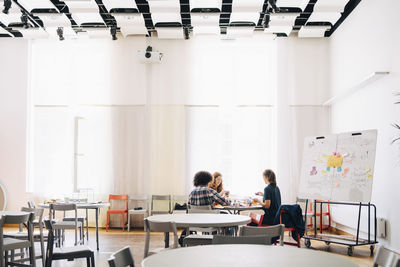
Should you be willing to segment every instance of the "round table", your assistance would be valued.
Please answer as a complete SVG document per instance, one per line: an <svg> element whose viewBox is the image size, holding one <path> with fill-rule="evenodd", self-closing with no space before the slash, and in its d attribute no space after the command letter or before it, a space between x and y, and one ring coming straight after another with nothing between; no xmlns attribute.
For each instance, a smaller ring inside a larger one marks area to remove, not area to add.
<svg viewBox="0 0 400 267"><path fill-rule="evenodd" d="M175 222L177 227L183 228L196 227L213 227L217 228L230 227L249 224L251 220L248 216L225 214L206 214L200 213L198 214L194 213L192 214L176 214L156 215L148 217L147 219L152 222Z"/></svg>
<svg viewBox="0 0 400 267"><path fill-rule="evenodd" d="M218 207L213 209L221 210L225 210L230 212L233 211L233 214L240 214L240 212L245 211L252 211L257 210L261 210L264 208L261 206L221 206L223 207Z"/></svg>
<svg viewBox="0 0 400 267"><path fill-rule="evenodd" d="M211 245L209 246L198 246L168 250L158 253L147 258L142 261L142 267L152 267L165 266L184 267L188 266L195 267L216 267L227 266L232 267L255 266L274 266L323 267L356 267L356 264L346 259L339 256L320 251L290 247L258 245Z"/></svg>
<svg viewBox="0 0 400 267"><path fill-rule="evenodd" d="M0 216L6 215L7 217L7 215L12 216L19 216L29 214L29 212L17 211L0 211Z"/></svg>

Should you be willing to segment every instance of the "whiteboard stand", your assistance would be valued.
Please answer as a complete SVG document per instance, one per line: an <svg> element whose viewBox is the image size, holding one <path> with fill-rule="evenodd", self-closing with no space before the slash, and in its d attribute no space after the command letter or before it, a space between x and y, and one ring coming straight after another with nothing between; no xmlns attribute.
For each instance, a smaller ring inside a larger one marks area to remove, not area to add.
<svg viewBox="0 0 400 267"><path fill-rule="evenodd" d="M314 200L314 229L312 235L308 235L308 230L306 226L305 230L305 234L303 238L305 239L305 244L307 248L311 248L311 240L323 241L328 245L331 243L337 244L344 245L348 246L348 255L352 257L353 253L354 247L359 246L370 245L370 250L371 256L373 255L375 246L378 243L377 238L377 225L376 206L370 202L366 203L358 202L360 203L350 202L337 202ZM321 212L321 219L322 217L322 208L323 204L338 205L357 206L359 207L358 211L357 230L355 238L347 236L334 235L322 233L322 223L320 226L320 234L317 230L316 207L318 202L320 204ZM361 213L362 207L367 207L368 211L368 239L362 239L359 237L360 231ZM371 206L374 211L374 234L372 239L371 237L371 225L370 221L371 217ZM307 222L307 210L309 199L306 199L305 214L305 222Z"/></svg>

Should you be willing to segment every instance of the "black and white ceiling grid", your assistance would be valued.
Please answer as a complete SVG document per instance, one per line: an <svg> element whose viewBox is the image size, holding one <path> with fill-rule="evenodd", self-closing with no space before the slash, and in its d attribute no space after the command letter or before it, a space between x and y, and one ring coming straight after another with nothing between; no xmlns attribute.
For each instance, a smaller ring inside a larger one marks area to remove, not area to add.
<svg viewBox="0 0 400 267"><path fill-rule="evenodd" d="M106 37L116 39L118 32L124 37L132 35L139 35L156 37L162 39L188 39L195 35L206 34L219 35L224 38L250 37L256 32L263 32L283 37L288 36L293 33L300 37L329 37L355 8L361 0L63 0L0 0L1 9L0 18L0 37L18 37L34 39L42 39L52 37L62 40L66 38L95 37Z"/></svg>

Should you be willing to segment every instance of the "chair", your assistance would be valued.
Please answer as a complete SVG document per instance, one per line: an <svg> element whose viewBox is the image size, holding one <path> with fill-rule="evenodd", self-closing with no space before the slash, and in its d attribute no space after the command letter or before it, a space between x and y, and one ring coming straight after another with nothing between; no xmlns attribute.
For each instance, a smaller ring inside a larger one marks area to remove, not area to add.
<svg viewBox="0 0 400 267"><path fill-rule="evenodd" d="M148 196L146 195L130 195L129 198L129 200L135 203L135 207L132 208L134 209L129 209L128 212L128 231L130 231L130 224L131 226L130 219L131 215L143 215L145 219L148 215Z"/></svg>
<svg viewBox="0 0 400 267"><path fill-rule="evenodd" d="M35 201L31 200L29 200L28 203L28 207L33 209L37 207L36 206Z"/></svg>
<svg viewBox="0 0 400 267"><path fill-rule="evenodd" d="M109 197L109 202L111 203L112 200L119 201L125 201L125 205L126 205L125 209L111 209L111 204L107 212L107 216L106 231L108 231L110 227L110 215L113 214L120 214L122 217L122 229L124 232L125 224L125 214L128 218L128 205L129 199L128 195L114 195L110 194Z"/></svg>
<svg viewBox="0 0 400 267"><path fill-rule="evenodd" d="M193 227L188 229L189 233L193 232L197 232L195 234L190 234L183 239L182 246L186 247L190 246L205 245L212 245L213 235L209 233L214 233L218 231L218 229L213 227L202 228L200 227ZM188 213L191 214L218 214L221 212L218 210L200 209L196 209L190 208L192 209L188 209ZM203 233L201 234L197 234L198 231L199 232ZM202 207L210 207L208 206L199 206Z"/></svg>
<svg viewBox="0 0 400 267"><path fill-rule="evenodd" d="M285 231L294 232L296 233L296 242L284 242L284 244L295 246L297 246L299 249L301 246L300 240L301 241L300 235L296 229L295 227L284 227ZM280 212L280 224L282 224L282 214L286 213L287 212L283 209L282 209L278 212Z"/></svg>
<svg viewBox="0 0 400 267"><path fill-rule="evenodd" d="M79 227L80 233L80 238L79 243L83 243L83 225L77 218L77 209L76 204L72 203L71 204L61 203L51 203L50 206L50 221L55 217L55 211L64 211L64 215L66 211L74 211L75 217L74 221L59 221L52 223L53 228L56 232L56 237L58 241L58 246L63 245L65 238L65 230L74 230L75 234L75 240L74 245L76 246L78 243L78 234L77 230Z"/></svg>
<svg viewBox="0 0 400 267"><path fill-rule="evenodd" d="M315 207L316 211L316 217L320 217L320 231L322 234L322 230L328 229L329 231L331 228L331 218L330 209L330 205L328 202L327 206L327 210L321 212L321 208L319 212L316 210L318 210L317 207ZM323 216L328 217L328 225L323 225ZM322 206L321 202L320 205Z"/></svg>
<svg viewBox="0 0 400 267"><path fill-rule="evenodd" d="M379 267L377 266L388 267L400 267L400 255L382 246L380 246L374 258L374 260L373 267Z"/></svg>
<svg viewBox="0 0 400 267"><path fill-rule="evenodd" d="M124 267L128 266L130 267L134 267L134 260L129 246L127 246L123 248L112 254L108 260L109 266L110 267Z"/></svg>
<svg viewBox="0 0 400 267"><path fill-rule="evenodd" d="M165 233L169 235L169 232L172 232L174 237L174 241L173 248L177 248L178 246L178 239L177 230L175 222L153 222L146 219L144 221L146 236L145 242L144 255L145 259L149 254L150 234L150 232L161 232Z"/></svg>
<svg viewBox="0 0 400 267"><path fill-rule="evenodd" d="M285 227L282 223L278 225L263 227L245 226L241 227L239 235L242 236L266 236L271 240L273 239L272 238L280 236L279 237L280 245L283 246L284 244L284 229Z"/></svg>
<svg viewBox="0 0 400 267"><path fill-rule="evenodd" d="M264 235L260 236L240 236L236 237L236 236L215 235L212 241L213 246L214 245L231 244L252 244L267 245L271 245L271 238L267 236Z"/></svg>
<svg viewBox="0 0 400 267"><path fill-rule="evenodd" d="M256 213L254 213L250 212L249 216L251 219L251 223L253 223L260 227L261 226L265 226L262 223L264 215Z"/></svg>
<svg viewBox="0 0 400 267"><path fill-rule="evenodd" d="M152 195L151 202L151 215L160 214L166 214L170 213L171 209L171 196L169 195ZM155 201L156 203L160 202L164 202L168 201L168 208L166 209L155 209L154 207Z"/></svg>
<svg viewBox="0 0 400 267"><path fill-rule="evenodd" d="M45 248L44 243L45 237L43 233L43 219L42 221L44 211L43 209L27 208L22 207L21 211L24 212L28 212L33 214L32 229L32 234L34 242L40 242L41 251L41 255L36 256L35 258L38 259L42 259L42 265L45 266ZM21 240L29 240L29 237L28 232L22 230L22 225L20 225L20 228L18 232L10 233L6 233L5 232L4 237L8 237ZM35 232L34 230L35 226L39 228L39 232ZM23 253L21 253L21 256L23 256Z"/></svg>
<svg viewBox="0 0 400 267"><path fill-rule="evenodd" d="M29 266L36 267L34 244L33 235L33 230L32 223L34 215L33 213L27 213L22 215L2 215L0 219L0 267L12 265L13 266L19 265L22 266ZM20 239L5 237L3 235L3 230L4 224L16 224L18 225L23 224L27 224L27 239L24 240ZM22 254L20 259L14 261L13 256L10 263L9 258L8 252L11 251L13 255L14 250L21 249L25 249L29 248L29 259L22 258ZM29 265L20 265L25 261L29 261Z"/></svg>
<svg viewBox="0 0 400 267"><path fill-rule="evenodd" d="M83 228L87 227L86 228L86 236L83 230L83 244L84 242L85 236L87 237L87 241L89 236L88 233L88 211L86 208L86 216L84 217L79 216L78 215L77 220L82 223ZM85 198L75 198L77 199L71 198L67 198L67 197L63 200L67 203L87 203L89 199ZM63 221L74 221L75 219L75 217L68 217L64 215ZM85 224L85 220L86 222L86 227Z"/></svg>
<svg viewBox="0 0 400 267"><path fill-rule="evenodd" d="M212 209L211 205L200 206L188 204L188 210L212 210Z"/></svg>
<svg viewBox="0 0 400 267"><path fill-rule="evenodd" d="M313 229L313 218L314 214L313 209L313 203L312 201L308 201L309 205L307 208L307 219L309 219L310 223L306 225L306 229L309 230L309 229ZM296 204L297 204L301 205L301 206L302 210L306 210L305 207L307 200L306 199L302 199L297 197L296 200ZM303 217L304 219L306 214L305 212L304 212L302 213ZM302 205L300 204L304 204ZM305 223L307 223L306 221Z"/></svg>
<svg viewBox="0 0 400 267"><path fill-rule="evenodd" d="M78 246L70 247L54 248L54 230L53 225L49 220L45 220L45 224L48 231L48 236L46 256L46 263L45 267L51 267L52 261L59 260L65 260L72 261L78 258L86 258L87 262L87 267L95 267L94 254L92 250L86 246Z"/></svg>
<svg viewBox="0 0 400 267"><path fill-rule="evenodd" d="M188 196L186 195L173 195L172 198L172 213L174 214L178 214L187 213L187 209ZM178 205L185 206L186 204L186 208L184 209L175 209L177 203Z"/></svg>

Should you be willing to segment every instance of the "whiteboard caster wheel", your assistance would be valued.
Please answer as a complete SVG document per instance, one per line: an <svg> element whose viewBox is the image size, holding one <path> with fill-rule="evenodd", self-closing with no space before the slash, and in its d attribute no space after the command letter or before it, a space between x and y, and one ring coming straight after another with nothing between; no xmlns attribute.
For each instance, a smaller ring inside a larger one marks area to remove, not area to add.
<svg viewBox="0 0 400 267"><path fill-rule="evenodd" d="M311 246L311 241L308 239L306 239L305 242L305 246L308 248L312 247Z"/></svg>
<svg viewBox="0 0 400 267"><path fill-rule="evenodd" d="M353 256L353 248L354 247L350 246L348 248L348 254L347 252L348 256Z"/></svg>

